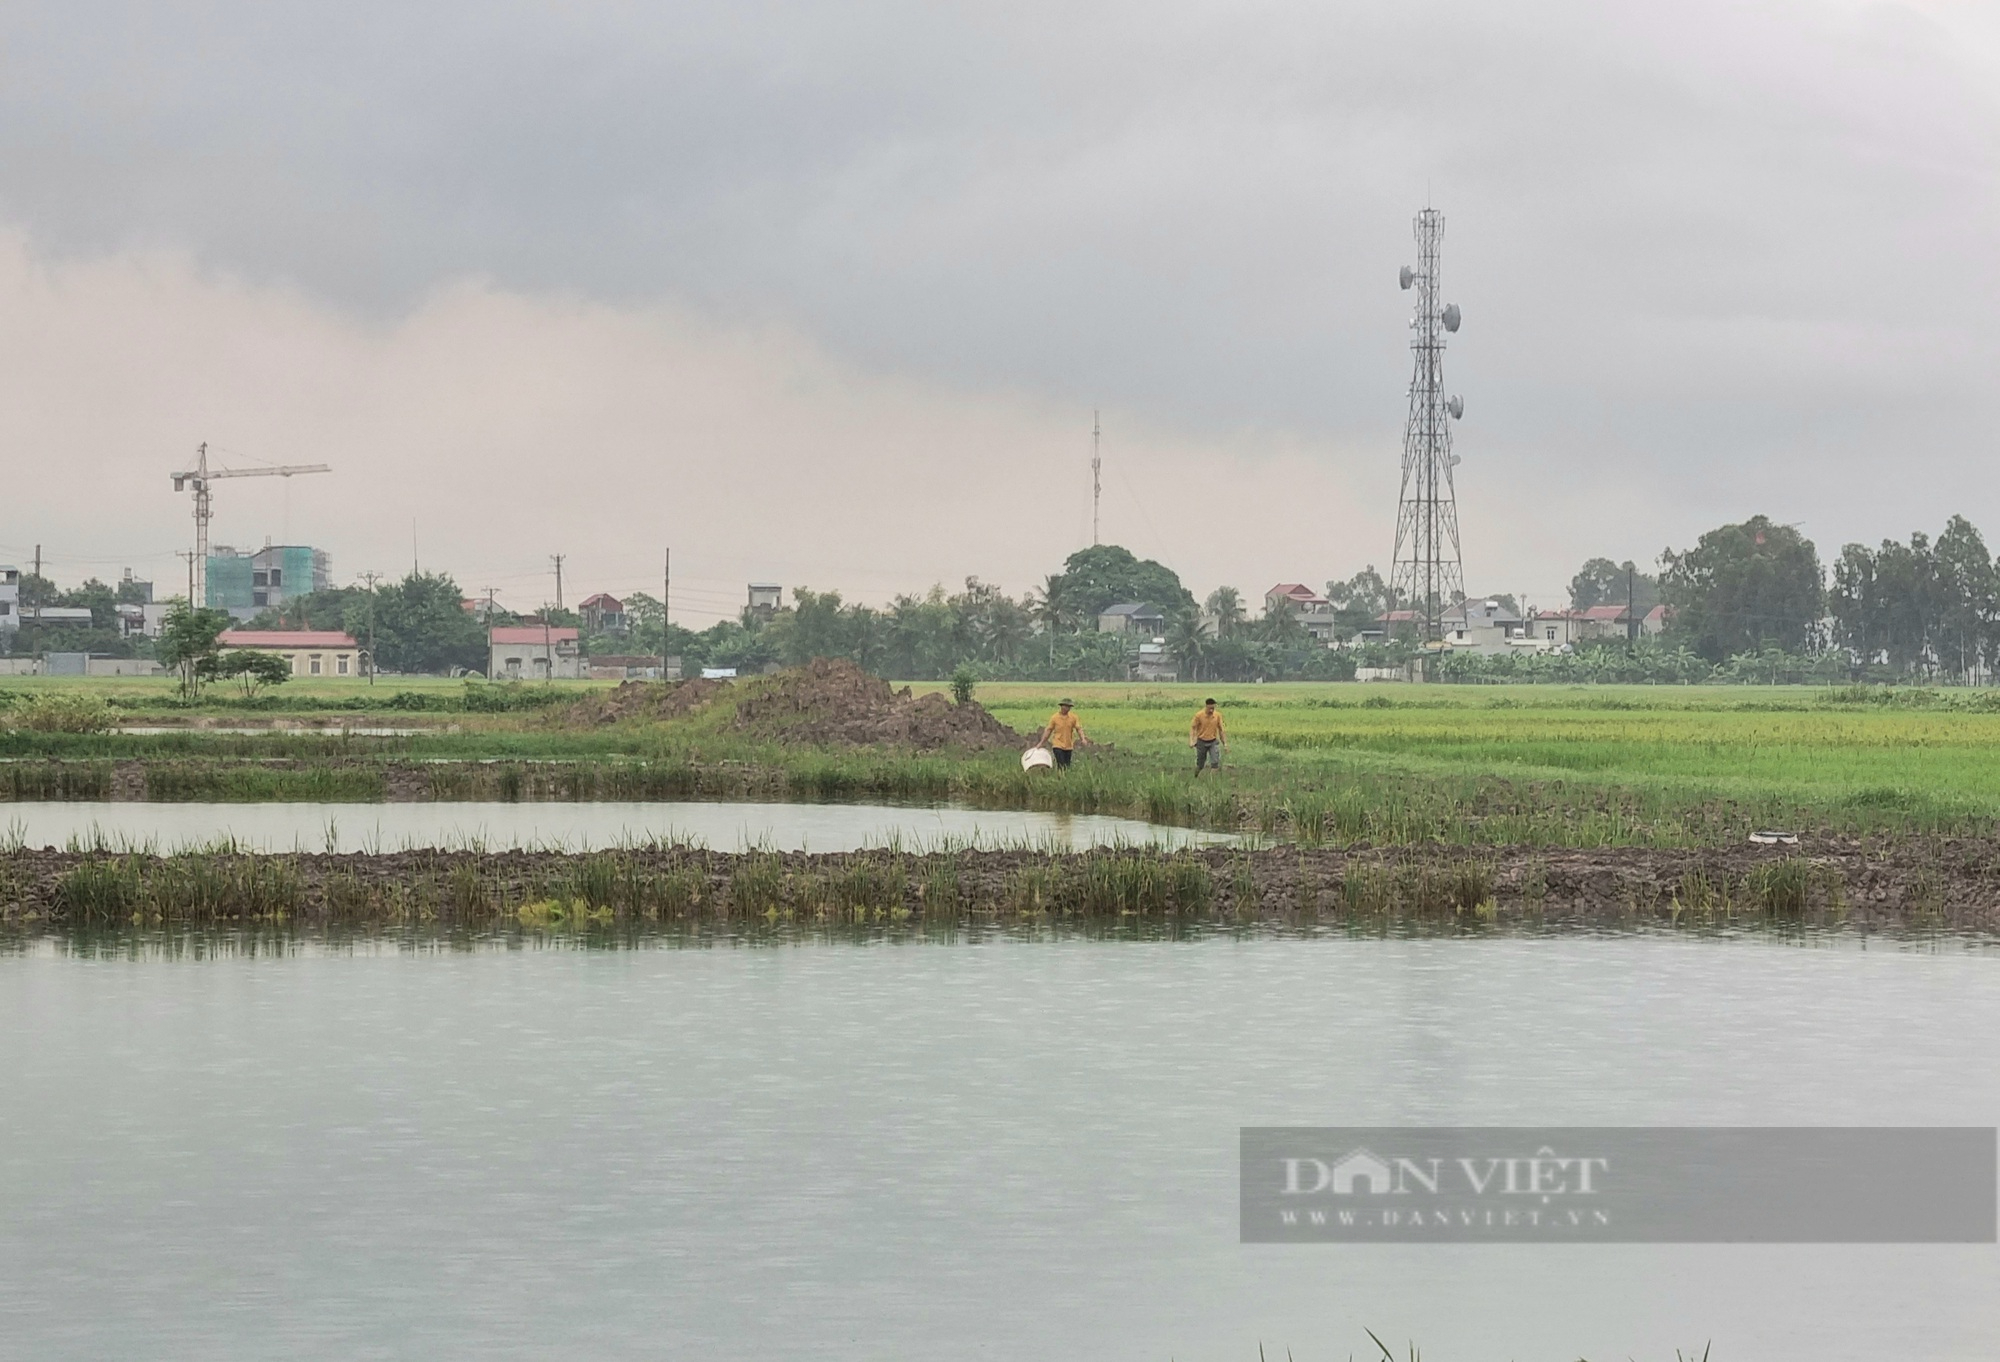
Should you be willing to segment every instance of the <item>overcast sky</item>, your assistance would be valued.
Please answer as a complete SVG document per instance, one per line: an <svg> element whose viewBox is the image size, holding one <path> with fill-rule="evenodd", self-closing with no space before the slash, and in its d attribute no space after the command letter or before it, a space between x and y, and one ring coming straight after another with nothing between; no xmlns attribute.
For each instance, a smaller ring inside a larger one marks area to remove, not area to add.
<svg viewBox="0 0 2000 1362"><path fill-rule="evenodd" d="M552 595L547 555L567 553L566 591L657 589L661 546L674 546L677 612L693 625L735 610L749 577L872 599L974 574L1024 591L1088 540L1091 409L1104 411L1105 537L1170 563L1197 591L1343 576L1390 560L1408 364L1410 218L1428 199L1445 213L1444 294L1465 310L1445 368L1467 411L1456 431L1467 584L1553 603L1585 556L1641 559L1757 511L1803 525L1823 553L1969 516L2000 541L2000 472L1989 410L2000 365L2000 6L1988 3L1129 3L539 3L88 5L23 1L0 8L0 430L11 474L0 498L0 558L26 561L38 541L59 582L134 569L170 579L192 524L166 476L207 439L223 463L327 461L331 476L219 485L216 541L323 545L345 578L419 561L525 609Z"/></svg>

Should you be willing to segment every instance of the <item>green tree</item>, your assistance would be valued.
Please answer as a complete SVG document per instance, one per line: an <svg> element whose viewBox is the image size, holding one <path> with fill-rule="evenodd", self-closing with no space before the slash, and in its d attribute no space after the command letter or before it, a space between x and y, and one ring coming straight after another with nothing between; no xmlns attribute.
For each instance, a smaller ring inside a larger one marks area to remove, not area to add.
<svg viewBox="0 0 2000 1362"><path fill-rule="evenodd" d="M1205 603L1207 613L1215 620L1215 637L1224 638L1233 635L1242 625L1247 617L1240 594L1236 588L1222 585L1211 592Z"/></svg>
<svg viewBox="0 0 2000 1362"><path fill-rule="evenodd" d="M1673 612L1672 627L1677 638L1712 662L1772 645L1791 653L1807 653L1815 643L1825 591L1815 546L1793 527L1775 524L1760 514L1740 524L1722 526L1703 535L1694 547L1680 554L1670 549L1662 554L1661 591Z"/></svg>
<svg viewBox="0 0 2000 1362"><path fill-rule="evenodd" d="M18 599L23 609L59 605L62 594L49 579L33 572L22 572L18 582Z"/></svg>
<svg viewBox="0 0 2000 1362"><path fill-rule="evenodd" d="M1370 564L1346 581L1329 581L1326 585L1326 595L1335 608L1335 618L1338 635L1346 640L1372 628L1382 615L1393 607L1393 593L1390 586Z"/></svg>
<svg viewBox="0 0 2000 1362"><path fill-rule="evenodd" d="M1308 637L1305 625L1295 610L1282 601L1270 601L1254 628L1255 639L1259 642L1283 645L1294 644Z"/></svg>
<svg viewBox="0 0 2000 1362"><path fill-rule="evenodd" d="M93 627L99 629L114 629L119 625L116 610L117 596L112 587L93 577L71 591L60 593L53 603L58 606L72 608L87 608L91 610Z"/></svg>
<svg viewBox="0 0 2000 1362"><path fill-rule="evenodd" d="M1661 602L1658 579L1638 570L1633 562L1615 563L1607 558L1598 557L1587 560L1569 584L1570 605L1572 609L1585 610L1601 605L1627 605L1629 573L1633 605L1642 614Z"/></svg>
<svg viewBox="0 0 2000 1362"><path fill-rule="evenodd" d="M1211 640L1204 630L1199 616L1183 613L1175 616L1169 621L1166 639L1167 649L1183 679L1191 682L1202 680L1202 666L1210 650ZM1210 608L1213 613L1214 596L1210 596Z"/></svg>
<svg viewBox="0 0 2000 1362"><path fill-rule="evenodd" d="M176 603L165 615L155 655L165 667L177 673L183 698L193 699L198 696L203 685L216 676L220 634L233 624L226 611L209 608L191 609L184 603Z"/></svg>
<svg viewBox="0 0 2000 1362"><path fill-rule="evenodd" d="M1112 604L1139 602L1150 604L1167 614L1194 609L1196 602L1175 573L1155 560L1139 560L1127 549L1114 545L1098 545L1070 554L1061 575L1062 593L1077 620L1092 620Z"/></svg>
<svg viewBox="0 0 2000 1362"><path fill-rule="evenodd" d="M1885 667L1894 675L1970 677L1985 661L1993 661L2000 641L2000 576L1978 530L1962 517L1953 516L1935 543L1921 532L1912 534L1907 545L1885 539L1877 550L1849 543L1835 562L1828 600L1837 639L1862 668Z"/></svg>
<svg viewBox="0 0 2000 1362"><path fill-rule="evenodd" d="M366 587L350 586L307 593L286 599L277 606L261 611L249 621L247 628L270 630L313 630L348 631L358 638L365 638L366 605L368 594ZM358 631L350 626L350 619L357 616L363 625Z"/></svg>
<svg viewBox="0 0 2000 1362"><path fill-rule="evenodd" d="M246 698L253 696L259 688L282 684L291 678L291 668L285 658L274 653L251 649L237 649L220 653L215 662L214 675L220 678L235 678L239 680Z"/></svg>
<svg viewBox="0 0 2000 1362"><path fill-rule="evenodd" d="M447 673L454 668L484 671L490 659L484 626L463 607L461 590L449 575L413 572L399 582L383 584L374 591L375 664L382 670L406 673ZM365 640L367 631L367 593L345 611L344 626L349 633Z"/></svg>

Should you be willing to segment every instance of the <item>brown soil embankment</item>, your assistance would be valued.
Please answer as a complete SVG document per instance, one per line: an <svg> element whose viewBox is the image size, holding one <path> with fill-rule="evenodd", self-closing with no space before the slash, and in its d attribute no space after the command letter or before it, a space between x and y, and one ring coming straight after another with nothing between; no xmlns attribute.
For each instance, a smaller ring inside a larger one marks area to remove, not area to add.
<svg viewBox="0 0 2000 1362"><path fill-rule="evenodd" d="M728 730L792 745L888 746L926 751L945 749L977 750L1021 746L1021 736L973 701L960 705L938 691L916 696L909 687L898 689L847 660L820 658L800 668L736 682L698 679L675 683L627 682L602 695L589 697L566 709L555 721L567 726L588 726L637 720L662 721L695 713L726 697L734 702Z"/></svg>
<svg viewBox="0 0 2000 1362"><path fill-rule="evenodd" d="M422 924L480 929L581 921L756 927L772 925L883 925L909 921L1126 923L1341 924L1369 931L1484 932L1493 930L1811 928L1857 931L1993 933L2000 929L2000 857L1991 843L1967 839L1874 846L1833 842L1796 851L1755 848L1708 850L1466 848L1113 851L1059 855L1015 851L917 855L877 852L819 855L652 849L569 855L542 852L156 857L23 851L0 854L0 921L21 928L255 925L370 927Z"/></svg>

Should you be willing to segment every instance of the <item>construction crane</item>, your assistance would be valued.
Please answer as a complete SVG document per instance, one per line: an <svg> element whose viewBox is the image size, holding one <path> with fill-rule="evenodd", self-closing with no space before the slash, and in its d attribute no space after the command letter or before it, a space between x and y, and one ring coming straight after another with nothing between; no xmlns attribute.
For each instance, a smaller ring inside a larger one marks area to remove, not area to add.
<svg viewBox="0 0 2000 1362"><path fill-rule="evenodd" d="M191 489L194 494L195 543L193 565L193 598L189 608L201 608L206 602L206 560L208 556L211 509L210 482L214 479L269 476L290 477L297 475L331 472L326 464L282 465L254 468L208 468L207 443L198 445L198 456L194 469L171 474L175 492Z"/></svg>

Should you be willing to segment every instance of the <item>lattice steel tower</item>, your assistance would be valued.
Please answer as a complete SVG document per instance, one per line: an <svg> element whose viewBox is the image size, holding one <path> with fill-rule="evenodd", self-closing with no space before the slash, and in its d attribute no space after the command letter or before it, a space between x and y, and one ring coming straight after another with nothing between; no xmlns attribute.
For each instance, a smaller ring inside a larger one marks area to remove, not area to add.
<svg viewBox="0 0 2000 1362"><path fill-rule="evenodd" d="M1394 608L1409 610L1420 642L1436 642L1443 637L1443 616L1463 595L1464 583L1453 479L1457 458L1452 454L1449 422L1463 415L1463 399L1444 397L1442 379L1443 333L1459 330L1459 307L1439 304L1439 260L1444 216L1428 207L1413 220L1419 263L1400 271L1401 288L1417 290L1417 309L1412 319L1414 366L1404 438L1401 488L1391 582Z"/></svg>

